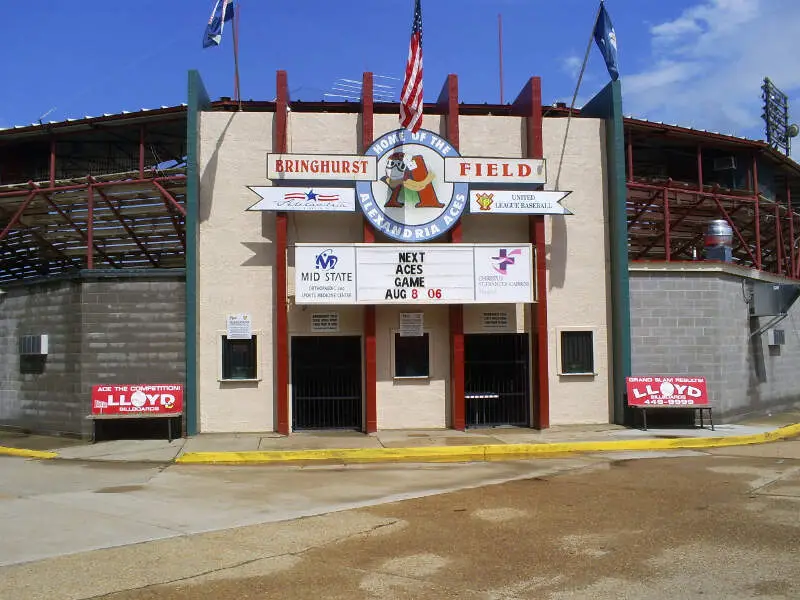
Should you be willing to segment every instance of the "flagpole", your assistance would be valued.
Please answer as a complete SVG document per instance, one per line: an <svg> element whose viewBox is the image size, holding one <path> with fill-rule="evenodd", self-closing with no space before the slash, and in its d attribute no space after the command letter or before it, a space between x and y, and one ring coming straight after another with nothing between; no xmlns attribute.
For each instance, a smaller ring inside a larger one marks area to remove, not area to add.
<svg viewBox="0 0 800 600"><path fill-rule="evenodd" d="M597 12L592 23L592 32L590 36L576 86L568 113L566 128L559 161L557 175L555 185L555 190L559 191L559 184L563 161L572 115L574 107L586 66L594 37L595 30L600 13L602 9L604 0L600 0Z"/></svg>
<svg viewBox="0 0 800 600"><path fill-rule="evenodd" d="M238 107L241 112L242 108L242 105L240 89L239 64L238 57L238 36L240 3L236 2L234 9L233 26L233 47L235 71L234 90L234 98L238 103Z"/></svg>

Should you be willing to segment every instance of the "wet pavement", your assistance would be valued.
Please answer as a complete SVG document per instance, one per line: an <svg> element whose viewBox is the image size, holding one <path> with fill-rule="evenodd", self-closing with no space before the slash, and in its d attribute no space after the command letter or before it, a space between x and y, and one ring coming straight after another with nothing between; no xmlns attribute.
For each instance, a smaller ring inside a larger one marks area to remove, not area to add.
<svg viewBox="0 0 800 600"><path fill-rule="evenodd" d="M795 599L800 597L800 439L763 445L656 454L599 454L575 458L478 464L486 472L468 472L469 465L372 465L357 467L167 467L161 474L174 473L175 480L158 482L151 496L141 496L162 475L153 475L137 489L93 491L91 497L169 498L202 470L210 480L204 489L184 490L211 515L233 509L231 497L267 506L280 501L292 505L322 485L320 496L370 491L371 487L394 485L408 491L361 508L330 511L314 516L185 535L0 567L0 598L107 598L112 600L255 598L307 599L568 599ZM460 472L451 492L416 497L413 481L441 483ZM32 476L28 484L31 495L47 495L46 484ZM107 487L123 486L124 477L112 468ZM147 521L142 504L131 504L132 515ZM510 472L494 472L513 464L521 469L512 477ZM78 537L83 533L77 520L69 536ZM63 493L71 493L65 480Z"/></svg>

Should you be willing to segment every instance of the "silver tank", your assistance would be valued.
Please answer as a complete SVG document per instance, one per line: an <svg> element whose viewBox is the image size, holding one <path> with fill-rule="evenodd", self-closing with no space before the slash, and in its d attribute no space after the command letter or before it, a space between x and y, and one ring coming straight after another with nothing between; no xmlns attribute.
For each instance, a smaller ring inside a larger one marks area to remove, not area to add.
<svg viewBox="0 0 800 600"><path fill-rule="evenodd" d="M732 262L733 229L726 220L722 219L709 221L704 238L704 251L705 259L726 262Z"/></svg>
<svg viewBox="0 0 800 600"><path fill-rule="evenodd" d="M733 230L726 220L719 219L710 221L707 228L704 245L707 247L711 246L713 247L718 246L731 247L733 240Z"/></svg>

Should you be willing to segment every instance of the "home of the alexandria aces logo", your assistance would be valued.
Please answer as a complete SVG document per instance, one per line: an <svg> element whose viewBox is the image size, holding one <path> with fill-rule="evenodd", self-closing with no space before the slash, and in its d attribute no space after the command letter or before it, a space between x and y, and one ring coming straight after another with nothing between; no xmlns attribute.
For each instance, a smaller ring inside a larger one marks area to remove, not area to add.
<svg viewBox="0 0 800 600"><path fill-rule="evenodd" d="M357 197L364 214L374 227L393 239L405 242L424 242L440 236L457 223L468 203L468 184L445 181L445 158L461 156L446 140L431 132L423 129L415 133L402 129L387 133L373 142L365 154L376 157L378 178L373 181L357 181L356 186Z"/></svg>

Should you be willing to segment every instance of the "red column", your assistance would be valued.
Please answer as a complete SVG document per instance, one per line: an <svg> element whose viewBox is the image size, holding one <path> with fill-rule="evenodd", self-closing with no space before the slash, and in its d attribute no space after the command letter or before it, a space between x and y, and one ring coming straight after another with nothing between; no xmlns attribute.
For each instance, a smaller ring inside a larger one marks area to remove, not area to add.
<svg viewBox="0 0 800 600"><path fill-rule="evenodd" d="M466 427L464 347L463 305L449 305L450 346L450 363L452 414L451 425L453 429L464 431ZM437 102L444 107L446 133L444 137L448 140L454 149L458 150L460 142L459 127L458 80L456 74L449 74ZM461 243L463 239L461 221L458 221L450 231L450 243Z"/></svg>
<svg viewBox="0 0 800 600"><path fill-rule="evenodd" d="M755 220L756 250L756 269L761 270L762 266L762 253L761 242L760 219L760 205L758 181L757 159L753 155L753 185L755 200L754 216Z"/></svg>
<svg viewBox="0 0 800 600"><path fill-rule="evenodd" d="M670 263L671 259L671 250L670 221L671 221L668 190L671 185L671 179L668 179L668 182L663 191L663 202L664 224L664 236L665 234L664 242L665 260Z"/></svg>
<svg viewBox="0 0 800 600"><path fill-rule="evenodd" d="M377 431L377 354L376 331L376 309L374 305L364 306L364 355L365 375L364 379L365 391L365 433L373 433ZM373 140L374 131L373 74L369 72L364 72L362 82L362 99L361 108L362 125L361 148L362 154ZM363 242L368 243L375 243L375 233L369 222L364 217L363 222Z"/></svg>
<svg viewBox="0 0 800 600"><path fill-rule="evenodd" d="M50 152L49 174L50 184L50 188L55 188L56 160L56 142L55 137L51 137Z"/></svg>
<svg viewBox="0 0 800 600"><path fill-rule="evenodd" d="M276 216L275 251L276 318L275 328L276 332L275 357L275 378L276 382L275 399L277 406L278 433L285 435L290 434L288 381L289 371L289 352L287 298L287 267L286 260L288 215L284 212L278 212ZM275 121L274 152L285 153L288 146L287 141L288 89L287 71L277 71L277 96Z"/></svg>
<svg viewBox="0 0 800 600"><path fill-rule="evenodd" d="M794 246L795 242L794 229L794 213L791 201L791 193L788 179L787 177L786 188L786 198L789 221L789 262L790 260L789 269L790 267L789 275L792 277L797 277L796 268L796 262Z"/></svg>
<svg viewBox="0 0 800 600"><path fill-rule="evenodd" d="M549 428L550 421L549 374L549 355L547 309L547 273L544 216L529 216L530 241L536 250L536 289L537 303L531 307L535 313L533 321L533 343L536 368L534 404L533 409L533 426L538 429ZM526 117L527 140L526 147L527 158L543 158L541 90L541 78L533 77L526 84L513 104L514 114Z"/></svg>
<svg viewBox="0 0 800 600"><path fill-rule="evenodd" d="M87 269L94 269L93 256L94 251L93 247L94 241L94 225L93 221L94 217L94 189L90 182L87 191L87 262Z"/></svg>

